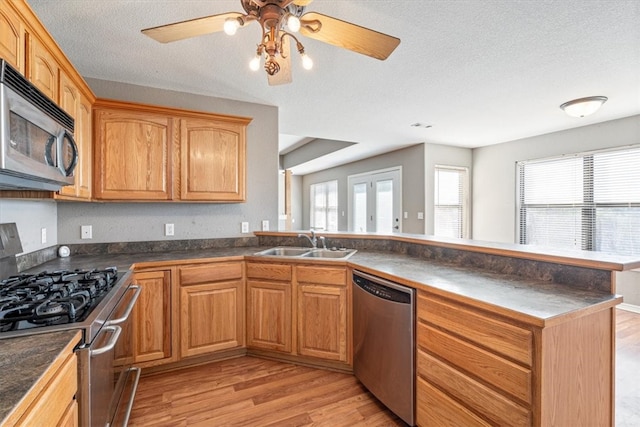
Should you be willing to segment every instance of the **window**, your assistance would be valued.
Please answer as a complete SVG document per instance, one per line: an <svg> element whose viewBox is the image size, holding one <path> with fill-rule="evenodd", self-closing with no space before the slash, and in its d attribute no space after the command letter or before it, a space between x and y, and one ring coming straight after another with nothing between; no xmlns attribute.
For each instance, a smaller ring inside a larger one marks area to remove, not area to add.
<svg viewBox="0 0 640 427"><path fill-rule="evenodd" d="M310 226L312 229L328 231L338 231L338 182L335 180L310 185L310 198L311 202L310 213Z"/></svg>
<svg viewBox="0 0 640 427"><path fill-rule="evenodd" d="M598 251L631 255L640 254L640 236L637 232L640 227L640 171L640 147L621 150L599 151L552 159L518 162L518 219L519 223L518 238L520 243Z"/></svg>
<svg viewBox="0 0 640 427"><path fill-rule="evenodd" d="M435 166L434 189L434 234L438 236L462 238L469 238L468 225L468 177L467 179L468 172L467 168L444 166Z"/></svg>

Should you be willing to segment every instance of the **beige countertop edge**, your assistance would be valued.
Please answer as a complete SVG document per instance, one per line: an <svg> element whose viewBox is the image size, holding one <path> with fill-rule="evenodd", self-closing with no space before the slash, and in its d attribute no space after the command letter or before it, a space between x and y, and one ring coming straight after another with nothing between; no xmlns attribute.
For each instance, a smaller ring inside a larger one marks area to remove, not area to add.
<svg viewBox="0 0 640 427"><path fill-rule="evenodd" d="M319 235L336 238L351 239L388 240L442 247L524 259L562 264L603 270L618 271L625 271L640 268L640 257L619 255L590 251L573 251L544 247L463 239L443 238L433 236L405 234L392 235L331 232L318 232ZM301 230L300 231L272 232L253 232L257 236L264 236L283 237L296 236L300 233L309 233L309 231Z"/></svg>

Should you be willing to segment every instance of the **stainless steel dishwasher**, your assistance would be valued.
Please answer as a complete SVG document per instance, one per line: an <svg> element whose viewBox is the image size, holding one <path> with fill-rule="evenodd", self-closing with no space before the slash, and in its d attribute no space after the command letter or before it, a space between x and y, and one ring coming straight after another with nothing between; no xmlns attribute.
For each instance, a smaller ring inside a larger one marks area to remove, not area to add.
<svg viewBox="0 0 640 427"><path fill-rule="evenodd" d="M374 396L409 425L415 425L415 290L359 271L353 271L353 343L354 357L353 364L354 374Z"/></svg>

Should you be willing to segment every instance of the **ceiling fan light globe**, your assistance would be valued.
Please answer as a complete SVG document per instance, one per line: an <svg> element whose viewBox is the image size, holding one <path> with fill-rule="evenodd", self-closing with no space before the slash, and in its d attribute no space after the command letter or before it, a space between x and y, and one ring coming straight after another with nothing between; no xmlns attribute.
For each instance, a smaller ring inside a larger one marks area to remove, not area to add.
<svg viewBox="0 0 640 427"><path fill-rule="evenodd" d="M256 71L259 70L260 66L260 56L256 56L250 61L249 66L252 71Z"/></svg>
<svg viewBox="0 0 640 427"><path fill-rule="evenodd" d="M290 14L287 19L287 26L290 31L296 33L300 30L301 26L301 24L300 20L297 16L293 15Z"/></svg>
<svg viewBox="0 0 640 427"><path fill-rule="evenodd" d="M302 64L303 68L307 70L311 70L313 67L313 61L308 55L304 54L301 55L302 59Z"/></svg>
<svg viewBox="0 0 640 427"><path fill-rule="evenodd" d="M228 35L235 35L237 31L237 30L240 26L240 24L238 20L234 18L228 18L224 23L224 32Z"/></svg>

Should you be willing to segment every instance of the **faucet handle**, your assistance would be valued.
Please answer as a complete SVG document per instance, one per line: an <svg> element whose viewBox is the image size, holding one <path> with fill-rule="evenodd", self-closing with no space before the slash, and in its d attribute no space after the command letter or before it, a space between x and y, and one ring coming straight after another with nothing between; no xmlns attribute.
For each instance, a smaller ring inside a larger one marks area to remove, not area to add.
<svg viewBox="0 0 640 427"><path fill-rule="evenodd" d="M321 241L323 248L324 249L326 250L327 249L325 236L320 236L319 239Z"/></svg>

